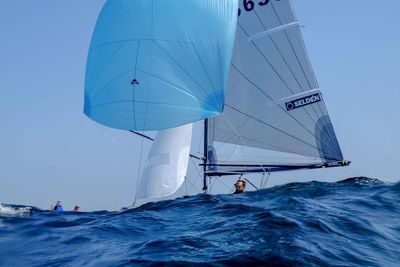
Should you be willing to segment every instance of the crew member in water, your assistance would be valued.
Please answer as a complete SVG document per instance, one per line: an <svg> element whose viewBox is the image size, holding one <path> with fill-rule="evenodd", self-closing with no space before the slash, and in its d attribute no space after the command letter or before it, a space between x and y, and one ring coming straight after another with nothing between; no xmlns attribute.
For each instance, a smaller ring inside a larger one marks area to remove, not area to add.
<svg viewBox="0 0 400 267"><path fill-rule="evenodd" d="M239 194L244 192L246 187L246 181L243 180L239 178L235 184L234 185L236 190L235 190L234 194Z"/></svg>
<svg viewBox="0 0 400 267"><path fill-rule="evenodd" d="M54 211L63 211L63 206L61 205L61 201L57 201L55 206L54 207Z"/></svg>

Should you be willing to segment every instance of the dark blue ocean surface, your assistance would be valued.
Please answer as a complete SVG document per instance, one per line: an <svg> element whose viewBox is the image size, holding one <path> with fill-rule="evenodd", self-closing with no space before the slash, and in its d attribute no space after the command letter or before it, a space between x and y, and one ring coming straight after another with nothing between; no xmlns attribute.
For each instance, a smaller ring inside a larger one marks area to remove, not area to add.
<svg viewBox="0 0 400 267"><path fill-rule="evenodd" d="M2 204L0 208L0 266L170 266L223 266L227 265L272 266L400 266L400 183L390 184L367 178L352 178L338 183L323 183L319 182L297 183L236 195L202 195L149 204L126 212L57 213L34 208Z"/></svg>

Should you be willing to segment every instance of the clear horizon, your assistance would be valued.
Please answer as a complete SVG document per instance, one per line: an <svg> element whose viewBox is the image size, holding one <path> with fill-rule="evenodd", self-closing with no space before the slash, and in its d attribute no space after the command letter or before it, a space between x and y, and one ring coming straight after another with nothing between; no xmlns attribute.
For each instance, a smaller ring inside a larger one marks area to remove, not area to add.
<svg viewBox="0 0 400 267"><path fill-rule="evenodd" d="M3 0L0 4L0 35L2 40L0 54L0 120L1 124L0 143L0 203L32 205L44 209L59 200L63 201L65 210L71 210L76 203L84 210L114 210L132 203L134 197L138 170L136 165L137 157L129 148L140 144L140 140L131 138L127 135L112 131L114 142L103 129L83 115L83 92L87 51L97 16L105 1L101 0L59 2L48 0ZM400 148L400 144L397 139L400 134L400 122L397 102L400 98L400 84L398 80L400 65L400 18L397 13L400 8L400 1L389 0L382 4L367 4L363 1L307 1L293 0L295 12L301 25L305 44L345 158L352 161L351 167L307 172L303 171L273 174L270 186L294 179L303 181L323 178L332 181L358 176L365 176L391 182L399 181L400 176L397 170Z"/></svg>

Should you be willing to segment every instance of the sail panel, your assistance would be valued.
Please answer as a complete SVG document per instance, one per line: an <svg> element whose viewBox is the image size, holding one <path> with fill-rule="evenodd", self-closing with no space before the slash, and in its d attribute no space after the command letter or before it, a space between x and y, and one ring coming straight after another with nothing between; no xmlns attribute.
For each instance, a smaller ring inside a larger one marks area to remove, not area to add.
<svg viewBox="0 0 400 267"><path fill-rule="evenodd" d="M325 162L343 160L342 154L320 91L304 45L299 25L294 14L289 0L272 0L256 2L252 0L254 7L247 1L241 3L234 51L225 102L224 112L220 116L210 119L209 135L217 152L218 161L227 163L243 161L250 162L267 160L271 150L286 153L288 157L298 156L301 162L308 161Z"/></svg>
<svg viewBox="0 0 400 267"><path fill-rule="evenodd" d="M148 156L145 169L144 170L139 185L136 199L147 199L172 195L179 189L185 180L188 165L192 135L192 124L186 125L161 131L158 132L155 138Z"/></svg>
<svg viewBox="0 0 400 267"><path fill-rule="evenodd" d="M248 100L242 98L237 101L251 101L252 105L232 105L226 104L223 115L210 120L209 133L211 141L247 147L284 152L329 161L335 161L343 159L341 151L320 92L318 91L305 96L295 98L272 104L264 103L261 97ZM299 101L306 101L313 96L318 97L320 101L305 106L293 109L290 105ZM310 105L321 114L317 120L311 119L307 116L307 110L311 113ZM242 160L247 161L252 156L247 153L239 153L244 156ZM218 155L218 159L223 161L228 158Z"/></svg>
<svg viewBox="0 0 400 267"><path fill-rule="evenodd" d="M222 112L226 85L232 53L237 22L237 2L229 0L214 1L210 0L175 0L171 1L153 0L115 0L107 1L98 19L93 35L89 52L86 72L84 113L92 119L109 127L130 130L159 130L174 127L213 116Z"/></svg>

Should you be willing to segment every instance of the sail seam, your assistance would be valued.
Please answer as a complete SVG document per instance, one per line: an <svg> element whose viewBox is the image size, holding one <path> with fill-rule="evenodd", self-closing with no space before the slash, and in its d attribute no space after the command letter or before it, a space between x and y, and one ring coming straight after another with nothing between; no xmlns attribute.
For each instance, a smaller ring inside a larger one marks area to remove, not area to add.
<svg viewBox="0 0 400 267"><path fill-rule="evenodd" d="M110 58L106 65L102 71L100 75L99 74L97 78L94 82L94 84L92 88L95 89L97 86L99 80L102 75L106 70L110 64L113 60L115 55L126 45L124 44L123 44L116 50ZM93 99L105 88L103 87L101 88L95 92L94 93Z"/></svg>
<svg viewBox="0 0 400 267"><path fill-rule="evenodd" d="M290 39L287 34L286 30L284 30L285 37L286 37L299 65L306 80L308 84L310 89L313 89L309 80L298 57L296 52L294 49ZM277 19L280 24L282 24L282 22L275 8L273 3L271 1L271 7L276 16ZM316 83L316 84L318 88L318 83L315 77L314 71L313 71L311 67L311 70L314 76L314 79ZM308 60L309 66L311 66L307 53L306 52L306 56ZM312 107L313 110L317 116L318 118L318 115L314 107ZM304 46L304 41L303 44L303 48L305 52L306 50ZM321 117L323 113L321 109L319 108L321 113ZM304 90L300 85L299 84L300 88L301 88ZM293 76L295 75L292 72ZM298 80L295 77L296 81ZM291 3L289 3L290 5L291 7Z"/></svg>
<svg viewBox="0 0 400 267"><path fill-rule="evenodd" d="M194 80L179 63L157 42L154 43L157 44L171 60L186 74L194 83L205 95L206 97L208 94L208 92Z"/></svg>
<svg viewBox="0 0 400 267"><path fill-rule="evenodd" d="M296 82L299 87L303 92L306 91L302 86L293 71L289 64L274 40L271 35L267 35L271 41L286 65ZM265 30L267 29L263 22L260 18L256 11L255 10L255 14ZM295 56L298 64L302 70L302 68L301 63L300 63L296 54L296 53L291 45L290 45ZM311 120L315 123L317 122L311 117L311 116L305 108L304 110ZM273 7L272 7L277 18L279 23L282 24L282 23L278 15ZM303 73L309 85L311 90L312 90L311 86L306 77L303 70ZM288 87L289 91L293 94L295 93ZM281 30L285 32L286 35L286 27ZM318 118L318 116L314 108L313 109L314 111L317 116ZM292 25L294 26L298 25L298 21L297 24Z"/></svg>
<svg viewBox="0 0 400 267"><path fill-rule="evenodd" d="M133 129L137 128L136 127L136 122L135 105L135 91L137 90L132 90L132 102L133 120ZM140 41L138 41L136 55L135 61L134 74L134 79L136 79L137 69L137 65L139 54L140 45ZM133 82L132 84L132 89L136 88L135 87L135 85Z"/></svg>
<svg viewBox="0 0 400 267"><path fill-rule="evenodd" d="M295 139L313 148L314 148L319 151L324 152L323 150L319 149L319 148L314 146L303 140L288 133L273 126L263 121L258 119L255 117L241 111L229 105L225 104L227 106L248 117L253 119L265 125L270 127L275 130ZM330 159L332 158L328 158L326 159Z"/></svg>
<svg viewBox="0 0 400 267"><path fill-rule="evenodd" d="M267 143L265 143L256 139L241 136L241 138L244 138L250 141L260 143L258 144L266 145L270 147L275 148L270 150L275 150L282 151L283 149L282 147L271 145ZM236 143L230 142L230 140L237 136L234 133L233 137L227 138L229 139L222 141L225 143L234 144L238 145ZM215 127L215 129L216 129L222 132L229 132L229 133L231 132L227 130L222 128ZM289 151L289 152L297 154L293 151Z"/></svg>
<svg viewBox="0 0 400 267"><path fill-rule="evenodd" d="M212 90L214 87L209 77L207 70L205 68L203 61L200 57L197 50L193 44L194 43L190 43L192 47L195 52L196 56L200 62L201 65L205 75L206 75L208 81L210 84ZM213 105L214 103L214 107L217 111L219 106L217 102L216 104L217 104L216 106L214 102Z"/></svg>
<svg viewBox="0 0 400 267"><path fill-rule="evenodd" d="M313 89L301 63L298 57L291 41L286 32L287 27L282 29L294 55L299 66L311 90ZM273 44L281 57L285 63L289 70L299 87L302 91L306 91L301 85L299 81L287 61L278 47L276 43L273 39L272 36L268 35ZM301 110L303 110L307 115L317 126L321 130L322 130L313 118L306 108ZM321 112L319 116L313 105L311 107L317 117L320 117L324 115L321 109L320 105L317 106ZM283 24L279 16L272 3L272 8L280 25ZM263 22L258 15L255 10L255 14L262 26L265 30L267 29ZM285 84L291 93L294 94L294 93L286 83ZM331 134L336 138L335 134L330 130ZM257 47L251 38L250 39L255 47ZM322 142L318 138L314 135L319 142ZM332 144L329 139L328 143L332 145ZM248 35L242 27L244 32ZM299 124L304 127L300 122ZM317 80L314 78L315 82ZM319 84L316 82L317 86ZM292 25L295 26L297 25Z"/></svg>
<svg viewBox="0 0 400 267"><path fill-rule="evenodd" d="M261 92L268 98L272 101L274 101L274 99L269 96L265 91L260 88L255 84L243 73L234 65L232 63L232 65L236 71L237 70L239 74L240 74L250 83L257 89ZM296 119L289 113L286 111L279 105L278 106L283 112L289 116L294 120L310 134L318 140L318 139L315 134L313 134L311 130L301 123ZM315 121L314 122L315 124Z"/></svg>
<svg viewBox="0 0 400 267"><path fill-rule="evenodd" d="M299 59L293 47L293 45L285 29L284 31L285 35L294 54L295 55L299 65L306 80L311 90L312 89L313 89L309 80ZM282 24L282 22L275 8L273 3L271 1L271 6L280 24ZM316 79L315 74L311 67L311 70L313 74L316 84L318 87L318 83ZM306 52L306 58L307 58L309 65L309 66L313 66L311 64L308 56ZM323 113L320 106L318 104L318 107L321 113L321 117L323 114ZM335 133L330 130L331 134L337 139ZM304 46L304 42L302 39L303 49L306 51L305 47ZM312 108L316 114L318 116L316 111L314 107L312 107ZM300 34L300 38L302 38L301 36ZM290 3L289 3L290 5L292 4Z"/></svg>

